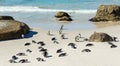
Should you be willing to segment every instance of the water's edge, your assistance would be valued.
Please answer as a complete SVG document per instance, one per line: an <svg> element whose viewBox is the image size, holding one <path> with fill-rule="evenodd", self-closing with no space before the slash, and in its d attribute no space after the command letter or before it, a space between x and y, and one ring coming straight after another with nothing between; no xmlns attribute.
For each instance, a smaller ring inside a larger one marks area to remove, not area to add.
<svg viewBox="0 0 120 66"><path fill-rule="evenodd" d="M93 23L88 20L93 17L94 15L95 17L95 13L74 13L76 12L72 13L68 13L72 16L70 17L74 20L72 22L64 23L57 21L55 17L53 16L57 13L55 12L1 12L0 15L5 16L5 15L9 16L13 16L16 20L24 22L30 26L33 27L41 28L51 30L57 30L61 27L60 26L64 24L64 29L67 30L80 30L91 29L95 29L96 27Z"/></svg>

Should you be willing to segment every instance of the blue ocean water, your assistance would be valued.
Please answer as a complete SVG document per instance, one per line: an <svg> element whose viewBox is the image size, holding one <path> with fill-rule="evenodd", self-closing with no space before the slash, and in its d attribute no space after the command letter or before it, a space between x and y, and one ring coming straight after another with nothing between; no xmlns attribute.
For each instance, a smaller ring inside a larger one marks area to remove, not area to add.
<svg viewBox="0 0 120 66"><path fill-rule="evenodd" d="M115 4L120 5L120 0L0 0L0 6L34 6L43 8L56 9L65 9L72 10L75 9L73 10L86 9L96 9L99 5L104 4Z"/></svg>

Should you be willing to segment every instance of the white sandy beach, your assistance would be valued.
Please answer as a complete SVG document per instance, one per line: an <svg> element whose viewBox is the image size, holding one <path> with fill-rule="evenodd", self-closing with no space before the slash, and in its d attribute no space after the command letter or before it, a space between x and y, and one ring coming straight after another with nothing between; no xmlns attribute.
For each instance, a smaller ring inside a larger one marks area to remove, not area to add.
<svg viewBox="0 0 120 66"><path fill-rule="evenodd" d="M120 31L120 27L118 24L117 26L113 26L109 27L96 29L92 30L80 30L76 31L72 30L63 31L63 33L67 33L64 35L69 39L61 39L60 35L59 35L58 31L51 31L52 34L54 34L54 36L48 36L47 34L48 30L46 30L38 28L33 28L32 31L39 32L36 34L32 36L34 37L28 38L14 40L2 41L0 43L0 57L1 61L0 62L0 66L34 66L119 66L120 64L120 51L119 53L120 47L120 42L112 42L118 47L116 48L110 48L110 45L106 42L87 42L89 41L81 42L75 42L75 36L81 33L82 37L84 37L89 38L92 33L93 35L94 31L99 32L104 32L109 34L109 35L118 37L118 41L120 39L120 35L119 37ZM38 47L39 45L31 42L33 41L31 40L35 40L36 42L43 41L46 45L43 47L48 49L49 55L52 55L52 57L48 58L44 58L40 52L39 52ZM27 59L31 62L29 63L9 63L9 58L10 60L12 56L18 54L16 53L23 52L27 54L27 56L19 57L18 55L19 59L16 61L19 61L21 59ZM68 56L62 57L58 57L59 54L57 53L56 52L57 49L59 49L62 48L65 53L66 51L67 55ZM77 49L73 49L67 45L70 43L75 43L77 47ZM59 44L54 44L50 39L54 37L56 37ZM38 57L40 57L45 59L47 61L43 62L39 61L39 62L35 59ZM88 43L92 43L95 45L91 47L88 47L84 46ZM92 51L90 52L80 52L84 49L89 49ZM24 46L25 42L26 43L29 42L32 44L30 46ZM30 49L34 52L30 53L26 52L26 49Z"/></svg>

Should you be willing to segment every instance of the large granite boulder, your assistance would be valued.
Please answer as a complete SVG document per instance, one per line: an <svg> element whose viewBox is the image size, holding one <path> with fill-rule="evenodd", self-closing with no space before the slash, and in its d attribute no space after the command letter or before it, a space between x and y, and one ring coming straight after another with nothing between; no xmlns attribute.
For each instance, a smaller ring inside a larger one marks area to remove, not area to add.
<svg viewBox="0 0 120 66"><path fill-rule="evenodd" d="M70 15L68 13L64 12L60 12L56 13L55 17L56 17L58 21L72 21L72 19Z"/></svg>
<svg viewBox="0 0 120 66"><path fill-rule="evenodd" d="M0 20L14 20L14 18L10 16L0 16Z"/></svg>
<svg viewBox="0 0 120 66"><path fill-rule="evenodd" d="M107 34L105 33L101 33L93 32L95 33L91 35L89 39L90 42L104 42L113 41L113 38Z"/></svg>
<svg viewBox="0 0 120 66"><path fill-rule="evenodd" d="M23 35L29 32L30 28L29 29L28 25L25 24L25 23L14 20L0 20L0 40L6 40L15 39L22 38L22 34Z"/></svg>
<svg viewBox="0 0 120 66"><path fill-rule="evenodd" d="M103 5L99 6L99 7L97 11L96 16L90 19L90 21L96 22L103 21L119 21L120 19L120 6L114 5Z"/></svg>

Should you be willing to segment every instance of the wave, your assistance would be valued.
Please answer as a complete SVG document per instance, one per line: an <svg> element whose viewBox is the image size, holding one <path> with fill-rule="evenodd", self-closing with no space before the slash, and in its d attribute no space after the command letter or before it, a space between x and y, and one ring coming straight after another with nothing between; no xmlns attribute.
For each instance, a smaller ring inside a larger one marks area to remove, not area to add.
<svg viewBox="0 0 120 66"><path fill-rule="evenodd" d="M94 13L98 10L71 10L57 9L48 9L37 7L33 6L35 7L29 6L0 6L0 12L56 12L63 11L68 12L81 13Z"/></svg>

